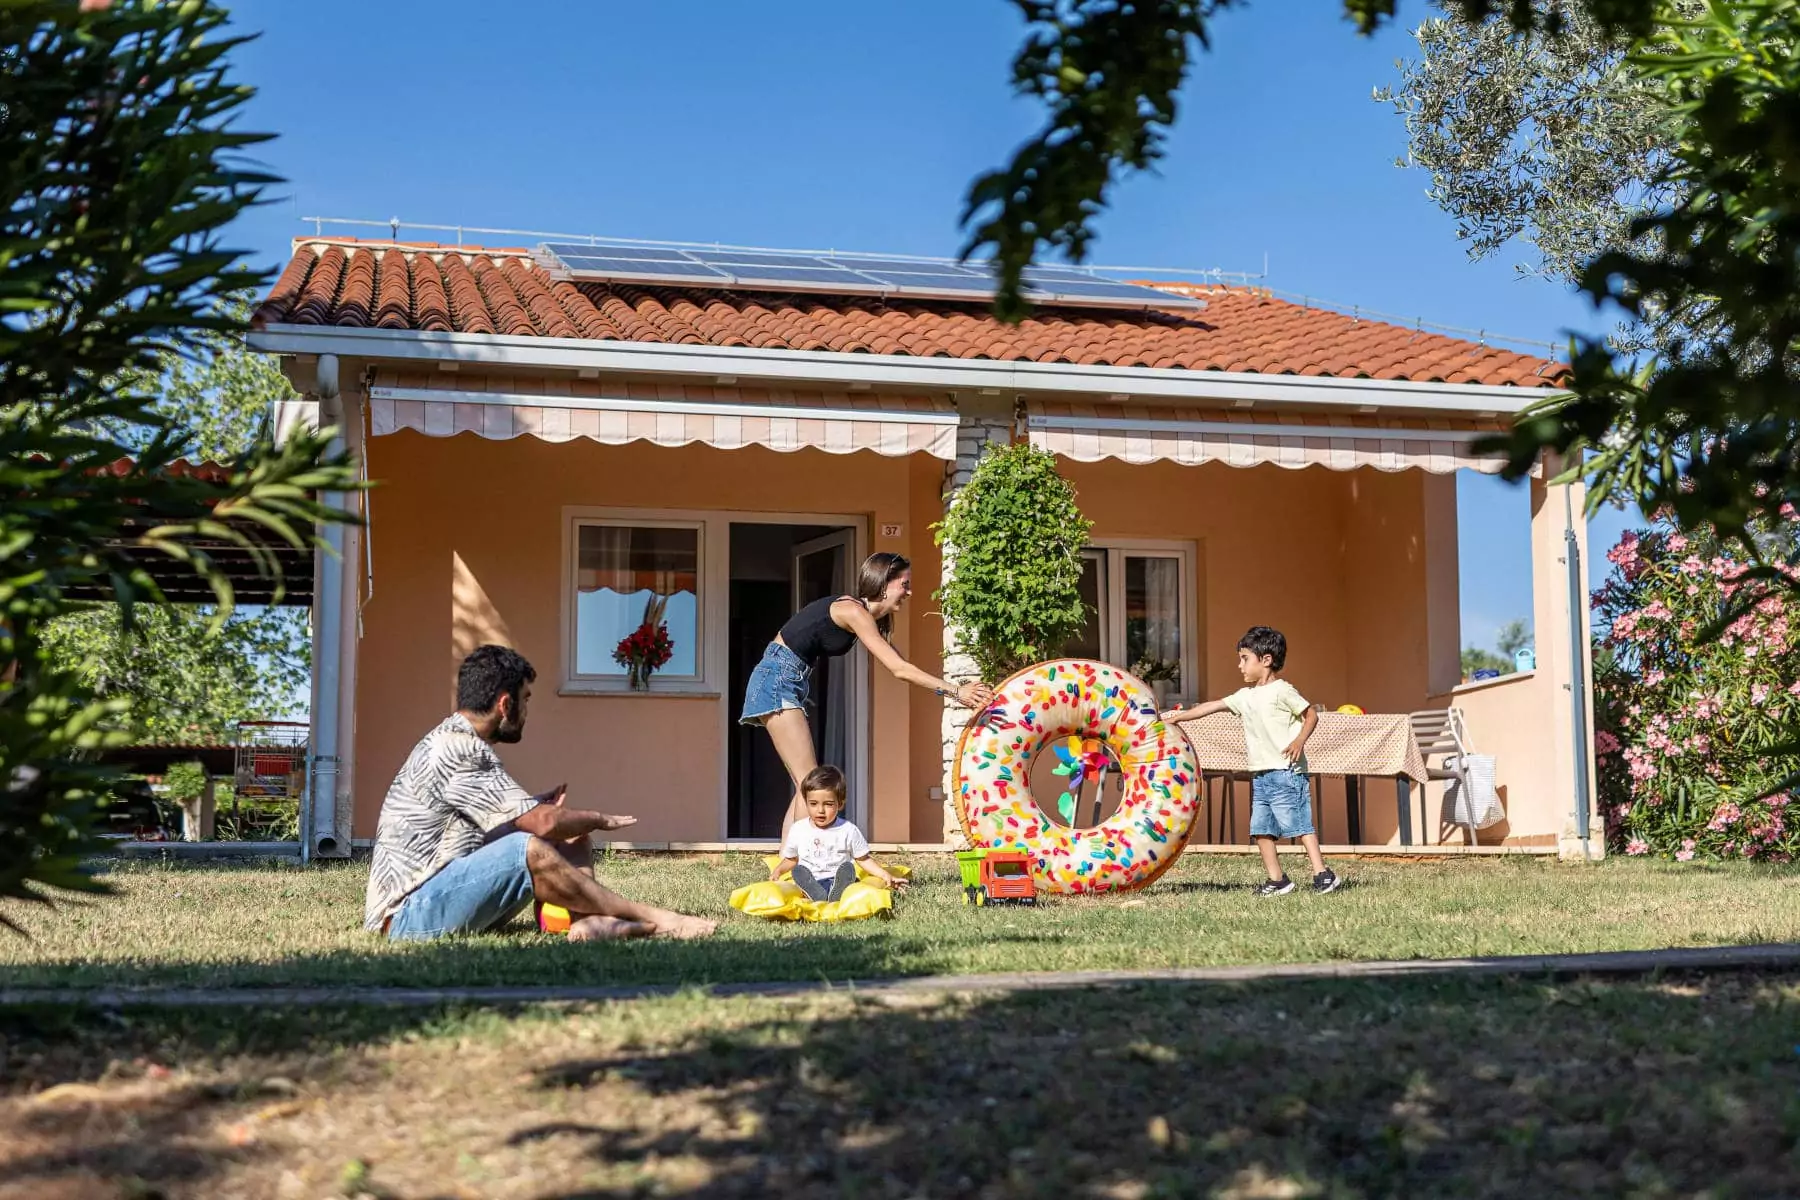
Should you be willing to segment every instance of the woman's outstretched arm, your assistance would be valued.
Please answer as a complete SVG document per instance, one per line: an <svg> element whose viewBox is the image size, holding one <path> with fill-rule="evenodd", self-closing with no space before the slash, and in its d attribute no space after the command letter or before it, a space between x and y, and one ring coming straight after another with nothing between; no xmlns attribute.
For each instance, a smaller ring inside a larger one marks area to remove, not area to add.
<svg viewBox="0 0 1800 1200"><path fill-rule="evenodd" d="M873 616L860 604L848 600L832 605L832 617L840 624L850 629L867 649L872 657L897 678L907 683L935 690L941 695L956 699L967 707L978 710L985 707L993 698L993 689L983 682L956 685L932 675L904 659L882 635Z"/></svg>

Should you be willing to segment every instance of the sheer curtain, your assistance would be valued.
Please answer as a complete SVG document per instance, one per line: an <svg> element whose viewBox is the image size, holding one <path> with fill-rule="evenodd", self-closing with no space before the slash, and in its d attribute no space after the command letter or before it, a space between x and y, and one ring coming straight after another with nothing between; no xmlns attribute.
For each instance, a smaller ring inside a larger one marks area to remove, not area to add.
<svg viewBox="0 0 1800 1200"><path fill-rule="evenodd" d="M1182 682L1179 675L1182 659L1180 632L1180 558L1131 556L1126 560L1129 667L1142 659L1155 660L1177 670L1171 685L1179 690Z"/></svg>
<svg viewBox="0 0 1800 1200"><path fill-rule="evenodd" d="M660 673L665 676L691 676L697 673L696 651L698 628L698 537L696 529L613 525L583 525L579 528L576 571L577 673L591 675L623 675L626 669L611 659L618 641L649 619L659 619L667 625L674 653Z"/></svg>

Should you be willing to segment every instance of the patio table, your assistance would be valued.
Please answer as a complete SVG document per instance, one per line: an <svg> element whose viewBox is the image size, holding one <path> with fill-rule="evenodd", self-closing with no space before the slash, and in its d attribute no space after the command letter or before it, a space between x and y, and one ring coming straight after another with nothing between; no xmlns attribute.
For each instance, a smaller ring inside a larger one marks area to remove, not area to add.
<svg viewBox="0 0 1800 1200"><path fill-rule="evenodd" d="M1358 795L1359 780L1366 777L1390 777L1395 780L1398 827L1401 845L1412 845L1411 784L1428 782L1427 766L1414 738L1408 714L1343 714L1327 712L1318 714L1318 725L1306 748L1307 765L1312 776L1337 775L1346 779L1348 836L1351 844L1360 843L1361 835ZM1234 714L1221 713L1179 724L1193 746L1202 773L1230 774L1250 771L1241 722Z"/></svg>

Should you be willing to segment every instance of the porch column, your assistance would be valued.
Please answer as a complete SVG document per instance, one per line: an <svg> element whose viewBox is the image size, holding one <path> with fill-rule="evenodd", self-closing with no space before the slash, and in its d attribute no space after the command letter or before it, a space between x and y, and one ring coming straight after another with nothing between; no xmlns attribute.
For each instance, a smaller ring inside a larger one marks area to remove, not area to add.
<svg viewBox="0 0 1800 1200"><path fill-rule="evenodd" d="M969 481L985 447L991 443L1009 443L1015 434L1014 402L1010 397L958 395L955 399L959 415L956 461L947 465L943 504L946 513L958 490ZM969 714L959 705L947 701L943 704L941 730L943 777L943 842L962 849L967 845L957 814L953 788L953 764L957 745ZM956 628L946 622L944 632L943 676L953 683L976 678L978 669L974 659L960 650ZM953 546L943 546L942 579L949 580L954 569Z"/></svg>
<svg viewBox="0 0 1800 1200"><path fill-rule="evenodd" d="M1549 794L1553 802L1560 854L1565 858L1604 857L1604 835L1599 817L1593 753L1593 722L1590 600L1586 579L1588 555L1584 484L1548 485L1565 468L1561 460L1547 456L1541 477L1533 478L1530 486L1534 635L1537 669L1545 684L1544 755L1550 767ZM1578 835L1577 770L1585 777L1589 827L1585 846ZM1570 528L1581 574L1577 587L1570 588ZM1575 722L1578 686L1583 720L1578 737Z"/></svg>

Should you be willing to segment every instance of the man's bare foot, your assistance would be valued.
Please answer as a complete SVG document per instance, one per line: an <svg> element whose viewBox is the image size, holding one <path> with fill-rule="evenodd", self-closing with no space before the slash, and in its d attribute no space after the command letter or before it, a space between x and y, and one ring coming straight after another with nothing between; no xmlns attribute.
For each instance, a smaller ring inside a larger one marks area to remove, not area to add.
<svg viewBox="0 0 1800 1200"><path fill-rule="evenodd" d="M569 941L614 940L651 936L657 930L647 923L599 915L590 915L580 918L571 925L567 934Z"/></svg>
<svg viewBox="0 0 1800 1200"><path fill-rule="evenodd" d="M655 928L656 935L682 940L696 939L712 935L716 930L718 922L691 916L677 915L674 920L658 923Z"/></svg>

